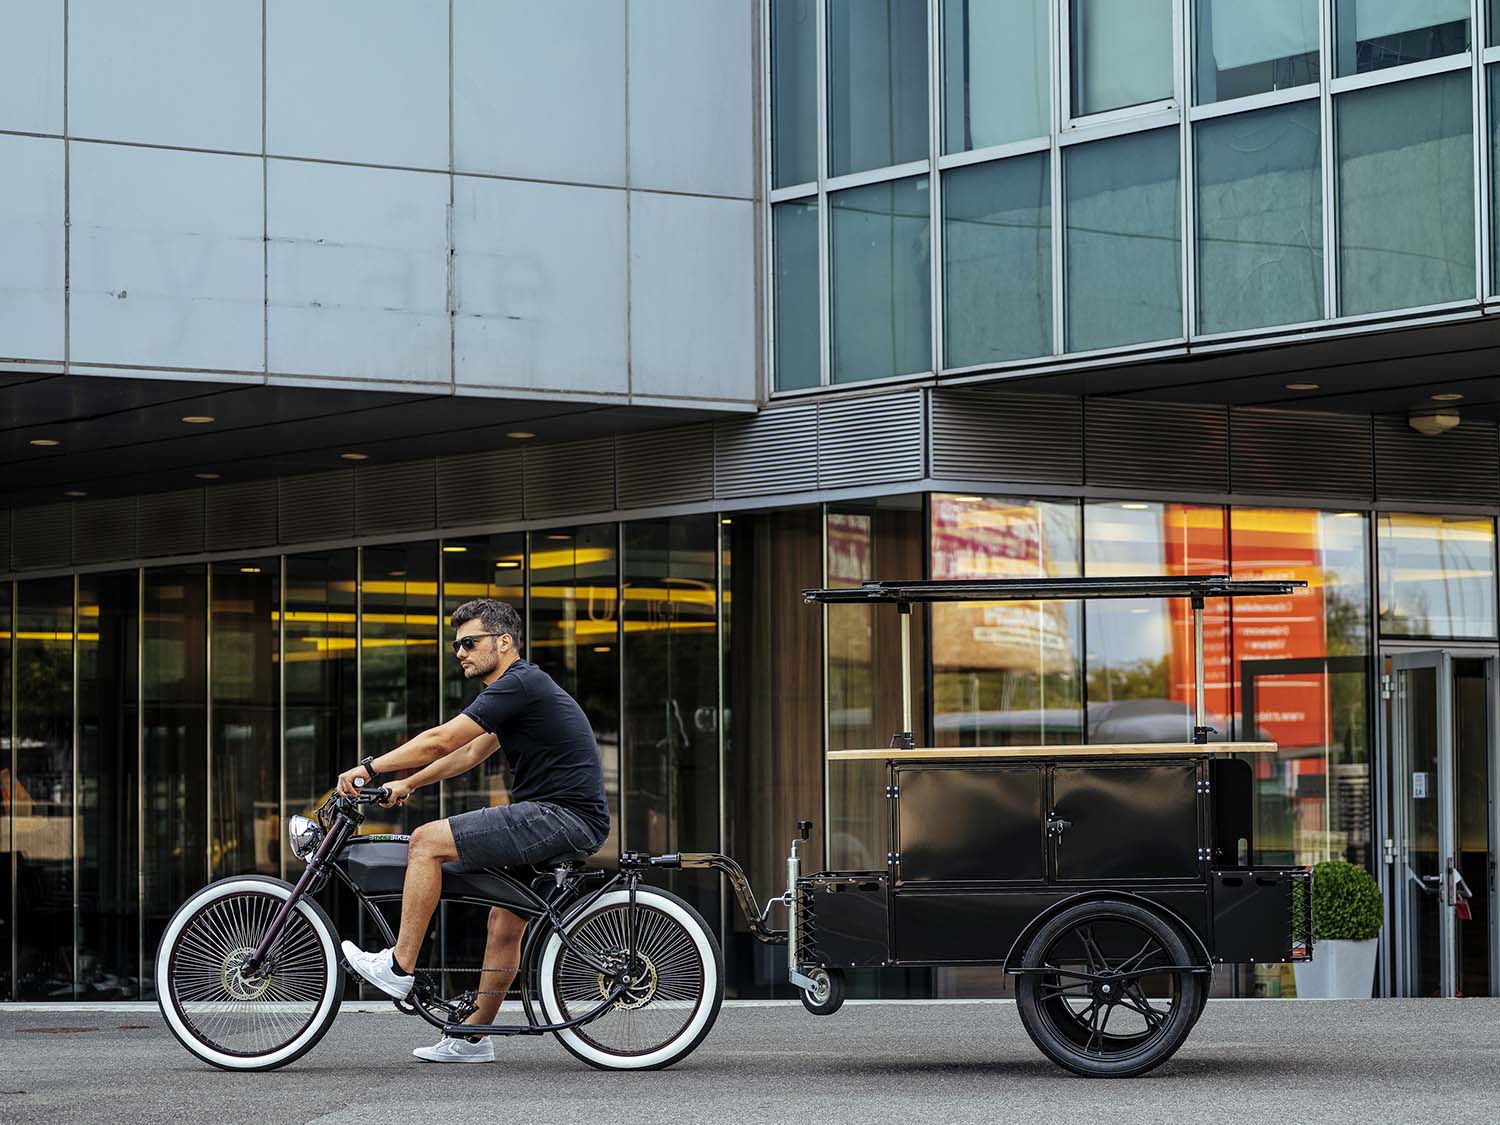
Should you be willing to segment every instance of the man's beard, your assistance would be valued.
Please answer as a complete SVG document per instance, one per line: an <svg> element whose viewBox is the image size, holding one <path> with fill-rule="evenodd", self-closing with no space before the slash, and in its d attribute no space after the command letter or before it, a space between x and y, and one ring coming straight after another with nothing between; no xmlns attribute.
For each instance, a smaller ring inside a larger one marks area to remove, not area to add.
<svg viewBox="0 0 1500 1125"><path fill-rule="evenodd" d="M465 666L465 678L481 678L494 670L499 661L492 659L491 663L487 666L481 666L472 660Z"/></svg>

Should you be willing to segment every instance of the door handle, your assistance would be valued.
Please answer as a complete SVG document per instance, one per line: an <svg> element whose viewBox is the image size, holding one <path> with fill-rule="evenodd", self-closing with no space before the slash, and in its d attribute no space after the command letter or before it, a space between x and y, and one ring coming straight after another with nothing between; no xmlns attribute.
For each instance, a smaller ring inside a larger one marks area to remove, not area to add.
<svg viewBox="0 0 1500 1125"><path fill-rule="evenodd" d="M1072 821L1056 817L1055 814L1050 814L1046 823L1047 835L1054 837L1060 846L1063 833L1072 826Z"/></svg>

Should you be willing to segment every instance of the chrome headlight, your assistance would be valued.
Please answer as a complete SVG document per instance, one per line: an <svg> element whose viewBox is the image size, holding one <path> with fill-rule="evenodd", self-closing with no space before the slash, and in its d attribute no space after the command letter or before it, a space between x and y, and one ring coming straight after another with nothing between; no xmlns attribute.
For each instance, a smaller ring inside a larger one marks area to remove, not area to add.
<svg viewBox="0 0 1500 1125"><path fill-rule="evenodd" d="M323 838L322 829L316 821L301 815L292 815L288 822L288 836L291 849L296 857L305 861L315 853Z"/></svg>

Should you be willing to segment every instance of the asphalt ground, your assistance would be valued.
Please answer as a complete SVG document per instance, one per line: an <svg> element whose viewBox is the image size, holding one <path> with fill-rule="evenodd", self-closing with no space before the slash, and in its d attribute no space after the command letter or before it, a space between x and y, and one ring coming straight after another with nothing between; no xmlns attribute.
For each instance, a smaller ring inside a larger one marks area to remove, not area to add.
<svg viewBox="0 0 1500 1125"><path fill-rule="evenodd" d="M176 1043L156 1013L122 1008L23 1010L0 1004L0 1122L107 1120L193 1122L488 1120L583 1123L648 1120L655 1122L900 1122L910 1125L1019 1119L1034 1122L1112 1119L1139 1121L1408 1121L1500 1121L1500 1000L1469 999L1453 1001L1211 1001L1182 1051L1152 1074L1132 1080L1084 1080L1060 1071L1038 1054L1009 1002L851 1003L833 1017L814 1018L795 1005L726 1006L711 1034L692 1056L667 1072L604 1073L584 1067L549 1037L500 1040L495 1064L442 1066L417 1062L408 1051L435 1038L423 1022L391 1011L345 1008L324 1040L304 1059L280 1071L249 1075L222 1073L199 1063Z"/></svg>

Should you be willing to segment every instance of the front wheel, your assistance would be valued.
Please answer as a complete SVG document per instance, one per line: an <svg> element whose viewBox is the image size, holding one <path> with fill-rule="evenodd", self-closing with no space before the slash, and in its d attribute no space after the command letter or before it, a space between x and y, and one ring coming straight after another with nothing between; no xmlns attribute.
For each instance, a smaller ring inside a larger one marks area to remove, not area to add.
<svg viewBox="0 0 1500 1125"><path fill-rule="evenodd" d="M306 897L297 904L258 973L247 973L243 967L294 888L270 877L247 876L222 879L200 890L179 908L168 924L157 953L155 976L158 1002L167 1025L179 1041L200 1059L225 1070L256 1071L276 1069L301 1057L321 1039L337 1014L345 982L334 927L324 909Z"/></svg>
<svg viewBox="0 0 1500 1125"><path fill-rule="evenodd" d="M613 972L599 973L565 945L556 931L546 937L539 959L537 977L540 1004L548 1023L560 1023L579 1018L601 1005L628 976L624 992L597 1019L554 1034L569 1052L595 1068L614 1070L664 1069L692 1052L712 1028L722 1004L724 988L722 959L718 944L699 913L680 898L659 888L640 886L632 909L628 889L613 890L599 897L565 927L573 944Z"/></svg>
<svg viewBox="0 0 1500 1125"><path fill-rule="evenodd" d="M1151 1070L1175 1054L1196 1021L1207 982L1192 966L1192 955L1178 928L1144 905L1115 899L1082 903L1061 911L1040 928L1024 953L1016 1003L1028 1035L1049 1058L1070 1071L1088 1077L1133 1077Z"/></svg>

